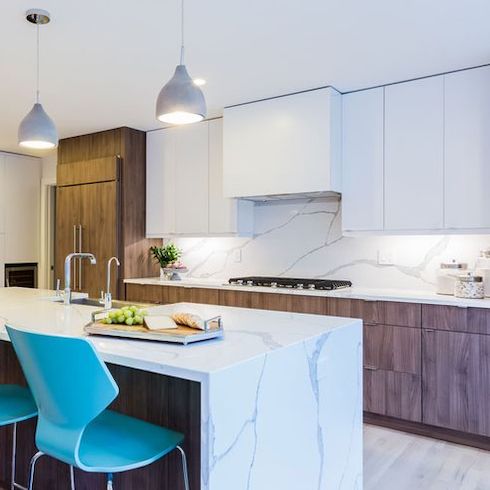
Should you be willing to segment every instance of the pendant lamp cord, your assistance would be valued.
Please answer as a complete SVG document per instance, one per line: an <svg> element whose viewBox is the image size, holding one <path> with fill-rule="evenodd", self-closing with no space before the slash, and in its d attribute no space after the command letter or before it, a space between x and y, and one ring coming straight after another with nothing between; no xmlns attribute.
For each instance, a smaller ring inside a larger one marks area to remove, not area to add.
<svg viewBox="0 0 490 490"><path fill-rule="evenodd" d="M36 25L37 31L37 60L36 81L36 102L39 103L40 95L40 88L39 90L40 82L40 39L39 28L39 24Z"/></svg>
<svg viewBox="0 0 490 490"><path fill-rule="evenodd" d="M184 0L181 0L181 44L180 61L180 65L184 65Z"/></svg>

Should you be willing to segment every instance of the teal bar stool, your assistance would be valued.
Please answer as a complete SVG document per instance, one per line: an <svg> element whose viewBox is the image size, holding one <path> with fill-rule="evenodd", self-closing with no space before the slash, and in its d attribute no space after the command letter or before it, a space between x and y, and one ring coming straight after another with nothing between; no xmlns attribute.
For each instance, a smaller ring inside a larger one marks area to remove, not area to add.
<svg viewBox="0 0 490 490"><path fill-rule="evenodd" d="M18 489L26 490L26 488L15 482L16 474L16 460L17 438L17 424L37 416L37 408L33 398L29 389L21 386L8 384L9 385L0 385L0 426L13 425L12 446L11 475L11 490Z"/></svg>
<svg viewBox="0 0 490 490"><path fill-rule="evenodd" d="M39 452L31 459L28 490L32 490L36 463L44 453L71 466L71 488L75 488L73 466L87 472L107 473L107 489L113 490L113 474L142 467L156 461L174 450L178 450L181 457L184 485L185 489L189 490L186 456L181 446L184 436L180 433L106 409L118 395L119 389L108 369L91 344L87 339L47 335L24 331L7 326L7 330L38 408L38 421L36 433L36 442Z"/></svg>

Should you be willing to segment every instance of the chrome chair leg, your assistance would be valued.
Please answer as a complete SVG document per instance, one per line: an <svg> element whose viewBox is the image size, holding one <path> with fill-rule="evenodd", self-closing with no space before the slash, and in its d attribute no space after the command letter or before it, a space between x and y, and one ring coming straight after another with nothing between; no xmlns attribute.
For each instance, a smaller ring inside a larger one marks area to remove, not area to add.
<svg viewBox="0 0 490 490"><path fill-rule="evenodd" d="M70 467L70 476L71 490L75 490L75 479L74 468L71 464Z"/></svg>
<svg viewBox="0 0 490 490"><path fill-rule="evenodd" d="M16 474L16 462L17 440L17 423L13 423L13 432L12 439L13 437L12 446L12 451L11 470L12 468L11 475L11 490L17 490L15 489L23 490L27 490L27 488L15 482Z"/></svg>
<svg viewBox="0 0 490 490"><path fill-rule="evenodd" d="M184 484L185 490L189 490L190 489L189 484L188 474L187 461L185 453L181 446L177 446L176 449L178 449L181 455L182 465Z"/></svg>
<svg viewBox="0 0 490 490"><path fill-rule="evenodd" d="M113 475L114 474L111 473L107 474L107 490L113 490Z"/></svg>
<svg viewBox="0 0 490 490"><path fill-rule="evenodd" d="M29 473L28 490L33 490L34 477L35 471L35 466L37 461L40 457L44 455L44 453L40 451L39 450L32 458L30 464Z"/></svg>
<svg viewBox="0 0 490 490"><path fill-rule="evenodd" d="M12 454L11 469L12 467L11 478L11 490L15 489L16 464L16 450L17 428L17 423L14 423L13 427L13 431Z"/></svg>

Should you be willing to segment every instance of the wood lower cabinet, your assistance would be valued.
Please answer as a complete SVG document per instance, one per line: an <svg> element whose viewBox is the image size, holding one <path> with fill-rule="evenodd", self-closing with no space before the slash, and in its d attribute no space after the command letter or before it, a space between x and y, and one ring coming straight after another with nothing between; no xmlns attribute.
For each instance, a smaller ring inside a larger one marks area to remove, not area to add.
<svg viewBox="0 0 490 490"><path fill-rule="evenodd" d="M370 369L364 369L364 411L377 414L420 423L422 406L421 401L421 383L420 376L412 374L378 369L374 370Z"/></svg>
<svg viewBox="0 0 490 490"><path fill-rule="evenodd" d="M374 325L364 324L364 365L366 368L388 370L419 375L421 374L421 359L422 341L420 329L393 326L389 325Z"/></svg>
<svg viewBox="0 0 490 490"><path fill-rule="evenodd" d="M484 335L432 330L424 330L423 335L423 422L432 425L479 435L490 436L490 336Z"/></svg>

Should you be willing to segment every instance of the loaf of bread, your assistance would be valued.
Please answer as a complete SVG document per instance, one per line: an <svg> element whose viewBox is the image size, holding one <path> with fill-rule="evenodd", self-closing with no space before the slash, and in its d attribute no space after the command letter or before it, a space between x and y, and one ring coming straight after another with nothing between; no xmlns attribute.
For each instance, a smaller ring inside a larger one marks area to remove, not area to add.
<svg viewBox="0 0 490 490"><path fill-rule="evenodd" d="M194 314L182 312L177 312L172 315L172 318L177 324L197 329L204 330L204 323L203 319L199 316Z"/></svg>

